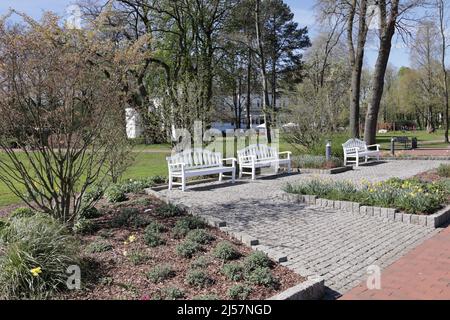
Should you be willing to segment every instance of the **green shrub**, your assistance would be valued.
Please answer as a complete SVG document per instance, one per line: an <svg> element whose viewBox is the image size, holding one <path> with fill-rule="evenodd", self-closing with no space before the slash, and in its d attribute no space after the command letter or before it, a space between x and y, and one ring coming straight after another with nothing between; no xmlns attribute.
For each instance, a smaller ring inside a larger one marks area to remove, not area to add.
<svg viewBox="0 0 450 320"><path fill-rule="evenodd" d="M185 280L188 285L199 288L204 288L212 284L213 280L203 271L196 269L194 269L187 272Z"/></svg>
<svg viewBox="0 0 450 320"><path fill-rule="evenodd" d="M146 228L144 232L144 241L148 246L152 247L156 247L165 244L165 240L161 238L161 236L159 232L154 230L153 228Z"/></svg>
<svg viewBox="0 0 450 320"><path fill-rule="evenodd" d="M195 242L187 240L182 243L178 245L177 244L176 251L177 255L178 255L185 258L190 258L202 249L201 245Z"/></svg>
<svg viewBox="0 0 450 320"><path fill-rule="evenodd" d="M191 230L203 228L205 227L205 224L203 220L197 217L191 216L186 216L177 221L173 229L172 228L172 233L173 237L179 239L185 237L189 232Z"/></svg>
<svg viewBox="0 0 450 320"><path fill-rule="evenodd" d="M102 198L104 194L104 187L99 185L93 187L84 193L82 199L83 203L90 205L92 203L96 202Z"/></svg>
<svg viewBox="0 0 450 320"><path fill-rule="evenodd" d="M211 261L209 257L205 256L200 256L191 263L190 268L193 269L206 269L211 263Z"/></svg>
<svg viewBox="0 0 450 320"><path fill-rule="evenodd" d="M79 218L90 219L94 219L100 217L101 215L100 211L96 208L94 207L90 207L82 210L79 214Z"/></svg>
<svg viewBox="0 0 450 320"><path fill-rule="evenodd" d="M245 273L245 280L253 284L266 286L267 287L276 287L278 284L277 280L274 278L269 268L263 267L258 267L254 269Z"/></svg>
<svg viewBox="0 0 450 320"><path fill-rule="evenodd" d="M85 218L80 218L79 217L73 226L73 232L77 234L81 234L85 235L94 233L98 228L97 224L91 220L89 220Z"/></svg>
<svg viewBox="0 0 450 320"><path fill-rule="evenodd" d="M200 244L207 244L214 240L214 237L211 235L206 231L202 229L197 229L195 230L191 230L187 235L186 239Z"/></svg>
<svg viewBox="0 0 450 320"><path fill-rule="evenodd" d="M148 255L137 250L133 250L128 254L128 258L131 263L136 266L139 265L141 265L147 262L150 258Z"/></svg>
<svg viewBox="0 0 450 320"><path fill-rule="evenodd" d="M229 241L222 241L217 244L212 253L214 257L215 257L222 260L232 260L240 258L240 254Z"/></svg>
<svg viewBox="0 0 450 320"><path fill-rule="evenodd" d="M228 290L228 296L233 300L245 300L248 298L252 291L252 289L248 286L242 284L238 284L233 286Z"/></svg>
<svg viewBox="0 0 450 320"><path fill-rule="evenodd" d="M156 283L160 283L175 276L175 272L171 266L166 264L162 265L159 265L153 268L146 274L148 279L152 282L156 284Z"/></svg>
<svg viewBox="0 0 450 320"><path fill-rule="evenodd" d="M168 288L164 288L162 291L162 295L164 296L165 300L174 300L183 299L185 296L184 291L176 287L170 287Z"/></svg>
<svg viewBox="0 0 450 320"><path fill-rule="evenodd" d="M18 208L11 212L10 217L13 218L23 218L30 217L36 214L36 213L33 209L26 207L20 207L22 208Z"/></svg>
<svg viewBox="0 0 450 320"><path fill-rule="evenodd" d="M158 222L154 221L149 224L146 229L148 230L152 230L152 231L160 233L163 232L167 231L167 228L162 224Z"/></svg>
<svg viewBox="0 0 450 320"><path fill-rule="evenodd" d="M156 209L156 213L158 216L165 217L165 218L179 216L183 214L184 213L182 209L181 210L178 206L171 204L164 204L162 205Z"/></svg>
<svg viewBox="0 0 450 320"><path fill-rule="evenodd" d="M150 223L150 219L140 213L138 209L132 208L124 208L116 215L115 215L111 221L111 226L115 228L126 227L140 228L146 226Z"/></svg>
<svg viewBox="0 0 450 320"><path fill-rule="evenodd" d="M8 220L1 233L0 246L0 299L44 299L65 288L67 277L66 268L71 265L79 265L78 253L79 249L77 242L68 232L66 227L47 215L38 213L30 217L18 217Z"/></svg>
<svg viewBox="0 0 450 320"><path fill-rule="evenodd" d="M438 167L437 172L439 176L449 178L450 176L450 164L442 164Z"/></svg>
<svg viewBox="0 0 450 320"><path fill-rule="evenodd" d="M260 251L255 251L245 258L243 264L245 270L250 271L255 269L259 267L264 268L269 268L272 266L272 262L267 256L267 255Z"/></svg>
<svg viewBox="0 0 450 320"><path fill-rule="evenodd" d="M119 188L125 193L140 193L144 191L144 189L150 188L150 187L154 185L154 183L149 179L138 179L136 180L130 179L119 184Z"/></svg>
<svg viewBox="0 0 450 320"><path fill-rule="evenodd" d="M292 159L293 166L298 168L319 169L329 169L343 166L343 162L341 158L333 157L328 161L325 156L319 155L320 156L310 155L300 155L302 156L297 156Z"/></svg>
<svg viewBox="0 0 450 320"><path fill-rule="evenodd" d="M95 241L86 246L86 252L92 254L96 253L100 253L109 251L113 249L113 246L110 244L106 242L102 241Z"/></svg>
<svg viewBox="0 0 450 320"><path fill-rule="evenodd" d="M243 279L243 267L241 264L237 263L226 263L222 268L222 273L231 281L239 281Z"/></svg>
<svg viewBox="0 0 450 320"><path fill-rule="evenodd" d="M113 185L107 189L105 193L105 197L109 203L117 203L122 202L127 200L127 198L125 192L117 185Z"/></svg>
<svg viewBox="0 0 450 320"><path fill-rule="evenodd" d="M149 179L153 182L153 184L157 185L155 184L163 184L167 182L167 178L163 176L158 176L157 174L157 176L153 176Z"/></svg>

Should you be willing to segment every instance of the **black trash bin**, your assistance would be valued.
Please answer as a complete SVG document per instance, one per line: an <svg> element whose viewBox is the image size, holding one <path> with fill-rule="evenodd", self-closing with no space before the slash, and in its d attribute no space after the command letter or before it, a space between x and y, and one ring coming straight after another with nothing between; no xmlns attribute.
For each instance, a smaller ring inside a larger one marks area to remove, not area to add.
<svg viewBox="0 0 450 320"><path fill-rule="evenodd" d="M418 145L418 141L416 137L413 137L412 140L411 144L412 148L413 149L417 149Z"/></svg>

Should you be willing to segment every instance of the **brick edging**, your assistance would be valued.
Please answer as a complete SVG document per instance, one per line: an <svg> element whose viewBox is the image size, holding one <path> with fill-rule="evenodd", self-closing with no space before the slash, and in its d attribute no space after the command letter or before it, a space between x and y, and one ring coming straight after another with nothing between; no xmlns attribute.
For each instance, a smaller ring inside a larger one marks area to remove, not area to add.
<svg viewBox="0 0 450 320"><path fill-rule="evenodd" d="M325 295L325 290L324 279L320 277L309 277L307 280L278 294L271 297L265 300L315 300L320 299Z"/></svg>
<svg viewBox="0 0 450 320"><path fill-rule="evenodd" d="M318 198L317 196L309 195L303 195L288 193L283 191L281 198L285 201L293 203L305 203L305 204L328 208L332 208L366 216L376 217L389 222L400 222L408 224L414 224L432 228L437 228L445 224L450 221L450 205L447 206L435 213L430 215L417 215L400 212L396 209L368 206L362 206L360 203L347 201L338 201Z"/></svg>
<svg viewBox="0 0 450 320"><path fill-rule="evenodd" d="M383 156L379 159L382 160L388 161L405 160L431 160L429 161L436 160L450 160L450 157L448 156L409 156L401 157L402 156L397 157L387 156L383 157Z"/></svg>

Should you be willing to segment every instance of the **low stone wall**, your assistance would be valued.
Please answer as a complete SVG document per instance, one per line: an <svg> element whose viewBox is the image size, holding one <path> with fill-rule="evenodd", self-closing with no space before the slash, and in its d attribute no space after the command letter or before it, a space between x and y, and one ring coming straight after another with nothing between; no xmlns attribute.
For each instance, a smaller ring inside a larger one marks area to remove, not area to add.
<svg viewBox="0 0 450 320"><path fill-rule="evenodd" d="M293 203L304 203L309 205L313 205L321 207L338 209L344 211L367 216L375 217L392 222L399 222L424 226L424 227L437 228L444 225L450 221L450 205L433 214L429 215L420 215L403 213L396 209L367 206L363 206L359 203L347 201L338 201L318 198L317 196L309 195L301 195L284 192L282 195L283 200Z"/></svg>
<svg viewBox="0 0 450 320"><path fill-rule="evenodd" d="M304 282L296 286L290 288L266 300L314 300L322 298L325 294L325 290L324 279L320 277L311 277Z"/></svg>

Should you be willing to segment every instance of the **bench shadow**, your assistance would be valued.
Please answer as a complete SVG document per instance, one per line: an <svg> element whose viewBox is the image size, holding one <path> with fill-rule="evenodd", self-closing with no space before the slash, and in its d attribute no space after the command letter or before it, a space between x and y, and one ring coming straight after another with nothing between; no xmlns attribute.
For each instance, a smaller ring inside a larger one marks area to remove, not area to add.
<svg viewBox="0 0 450 320"><path fill-rule="evenodd" d="M213 190L220 189L228 188L249 183L249 181L237 181L234 183L232 183L228 181L224 181L224 182L216 184L210 185L189 186L189 188L185 191L209 191Z"/></svg>
<svg viewBox="0 0 450 320"><path fill-rule="evenodd" d="M386 161L381 160L379 161L373 161L366 163L361 163L360 162L359 167L369 167L385 164L388 162Z"/></svg>
<svg viewBox="0 0 450 320"><path fill-rule="evenodd" d="M270 175L266 175L256 176L256 180L275 180L279 178L287 177L292 176L298 175L302 174L298 172L293 172L291 173L282 173Z"/></svg>

